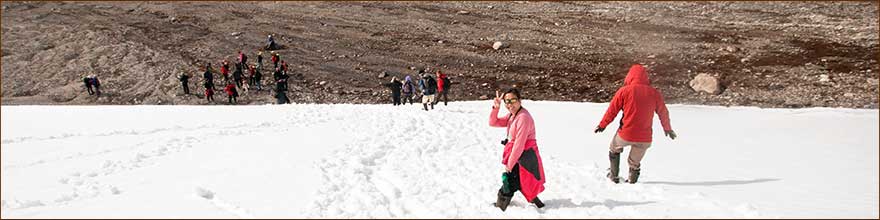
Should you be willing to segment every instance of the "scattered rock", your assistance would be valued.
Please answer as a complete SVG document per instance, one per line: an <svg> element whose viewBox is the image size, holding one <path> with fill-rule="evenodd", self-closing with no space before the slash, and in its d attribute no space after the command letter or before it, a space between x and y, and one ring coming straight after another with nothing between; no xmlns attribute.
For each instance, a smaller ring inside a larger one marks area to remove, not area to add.
<svg viewBox="0 0 880 220"><path fill-rule="evenodd" d="M457 14L466 15L470 13L468 11L460 10L462 11L458 11Z"/></svg>
<svg viewBox="0 0 880 220"><path fill-rule="evenodd" d="M495 42L494 42L493 46L492 46L494 50L498 50L509 47L509 44L505 42L497 41Z"/></svg>
<svg viewBox="0 0 880 220"><path fill-rule="evenodd" d="M378 78L384 78L388 76L390 75L386 72L388 71L384 71L378 75Z"/></svg>
<svg viewBox="0 0 880 220"><path fill-rule="evenodd" d="M700 73L692 80L691 80L689 84L691 88L698 92L706 92L710 94L714 94L715 95L720 94L720 84L717 78L704 73Z"/></svg>
<svg viewBox="0 0 880 220"><path fill-rule="evenodd" d="M243 33L241 32L234 32L229 35L236 36L240 35Z"/></svg>
<svg viewBox="0 0 880 220"><path fill-rule="evenodd" d="M480 84L484 87L486 87L490 84L486 83Z"/></svg>
<svg viewBox="0 0 880 220"><path fill-rule="evenodd" d="M489 96L485 95L483 95L478 98L484 100L489 99Z"/></svg>
<svg viewBox="0 0 880 220"><path fill-rule="evenodd" d="M319 85L324 85L328 82L324 81L321 81L320 80Z"/></svg>
<svg viewBox="0 0 880 220"><path fill-rule="evenodd" d="M856 95L853 93L845 93L844 96L847 97L853 97Z"/></svg>
<svg viewBox="0 0 880 220"><path fill-rule="evenodd" d="M825 83L826 82L831 82L830 76L826 74L823 74L819 75L819 82Z"/></svg>

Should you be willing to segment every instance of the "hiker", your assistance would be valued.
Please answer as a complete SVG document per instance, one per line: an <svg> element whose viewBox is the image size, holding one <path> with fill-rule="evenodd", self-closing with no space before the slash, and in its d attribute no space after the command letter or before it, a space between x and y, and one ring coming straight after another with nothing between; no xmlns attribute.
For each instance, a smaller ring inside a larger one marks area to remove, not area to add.
<svg viewBox="0 0 880 220"><path fill-rule="evenodd" d="M261 69L262 67L262 61L263 57L262 55L262 51L258 51L256 67L257 69Z"/></svg>
<svg viewBox="0 0 880 220"><path fill-rule="evenodd" d="M227 60L223 60L221 64L221 70L220 70L223 77L224 82L229 80L228 76L229 70L229 64Z"/></svg>
<svg viewBox="0 0 880 220"><path fill-rule="evenodd" d="M434 99L436 91L436 81L430 75L426 73L422 75L422 79L419 82L419 87L423 94L422 101L423 106L425 111L428 111L428 105L430 104L431 109L434 109Z"/></svg>
<svg viewBox="0 0 880 220"><path fill-rule="evenodd" d="M415 86L410 76L408 75L407 75L402 86L402 104L406 104L408 100L410 105L412 105L415 88Z"/></svg>
<svg viewBox="0 0 880 220"><path fill-rule="evenodd" d="M625 146L631 146L628 158L629 170L629 177L625 182L636 183L640 174L640 162L643 158L652 141L652 126L654 113L658 114L662 126L667 136L674 140L677 135L671 128L669 115L661 93L651 86L644 67L638 64L631 66L623 85L614 95L604 116L594 131L594 133L602 132L615 118L619 112L624 111L619 127L610 144L609 151L610 168L606 177L615 183L619 183L619 168L620 156Z"/></svg>
<svg viewBox="0 0 880 220"><path fill-rule="evenodd" d="M93 88L91 84L91 78L90 80L89 76L83 76L82 78L84 85L87 89L87 93L88 91L89 95L93 95L94 93Z"/></svg>
<svg viewBox="0 0 880 220"><path fill-rule="evenodd" d="M271 58L270 58L273 63L273 69L276 68L278 68L278 63L280 60L280 55L277 53L273 51L271 51Z"/></svg>
<svg viewBox="0 0 880 220"><path fill-rule="evenodd" d="M268 35L267 40L267 46L264 48L267 50L274 50L278 49L278 47L273 38L272 35Z"/></svg>
<svg viewBox="0 0 880 220"><path fill-rule="evenodd" d="M442 97L444 102L444 106L446 106L448 101L448 99L447 95L450 84L446 74L442 73L439 69L436 73L437 77L437 86L438 94L436 98L435 103L439 103L441 97Z"/></svg>
<svg viewBox="0 0 880 220"><path fill-rule="evenodd" d="M541 209L544 205L538 196L544 189L543 185L546 181L542 161L535 137L535 126L534 121L528 110L522 107L522 97L519 90L514 87L505 91L502 96L497 90L488 123L492 127L506 127L507 137L500 142L504 147L502 158L502 163L505 167L505 171L502 175L502 187L498 190L495 206L505 211L515 193L518 189L529 203L534 204ZM510 113L504 117L498 118L499 109L503 99L505 107Z"/></svg>
<svg viewBox="0 0 880 220"><path fill-rule="evenodd" d="M254 86L256 87L258 91L261 91L262 89L261 82L262 76L261 71L259 67L259 64L257 64L253 69L254 72L252 78L253 83L254 81Z"/></svg>
<svg viewBox="0 0 880 220"><path fill-rule="evenodd" d="M190 77L189 75L185 73L181 73L178 77L179 81L180 81L185 94L189 95L188 81Z"/></svg>
<svg viewBox="0 0 880 220"><path fill-rule="evenodd" d="M242 53L242 51L239 51L239 56L238 61L239 59L239 64L242 66L246 66L247 64L247 58L246 54Z"/></svg>
<svg viewBox="0 0 880 220"><path fill-rule="evenodd" d="M96 96L100 96L101 95L100 86L100 82L97 76L95 75L91 75L90 78L90 84L94 87L94 91Z"/></svg>
<svg viewBox="0 0 880 220"><path fill-rule="evenodd" d="M212 72L211 65L210 63L207 63L205 68L205 72L203 74L204 81L206 88L209 87L212 89L214 88L213 76Z"/></svg>
<svg viewBox="0 0 880 220"><path fill-rule="evenodd" d="M400 98L401 94L401 89L403 84L395 77L392 77L392 80L388 83L384 84L384 86L388 87L391 89L392 93L392 102L394 106L402 105L401 104Z"/></svg>
<svg viewBox="0 0 880 220"><path fill-rule="evenodd" d="M236 87L234 83L230 81L226 81L227 83L225 90L228 96L228 103L231 104L237 103L238 91L237 93Z"/></svg>
<svg viewBox="0 0 880 220"><path fill-rule="evenodd" d="M235 64L235 69L233 73L233 79L237 87L241 88L242 87L243 79L243 69L242 71L243 65L241 64Z"/></svg>
<svg viewBox="0 0 880 220"><path fill-rule="evenodd" d="M285 77L284 79L280 79L276 81L275 93L276 101L277 104L285 104L290 103L290 101L286 94L287 90L288 90L287 85L287 80Z"/></svg>

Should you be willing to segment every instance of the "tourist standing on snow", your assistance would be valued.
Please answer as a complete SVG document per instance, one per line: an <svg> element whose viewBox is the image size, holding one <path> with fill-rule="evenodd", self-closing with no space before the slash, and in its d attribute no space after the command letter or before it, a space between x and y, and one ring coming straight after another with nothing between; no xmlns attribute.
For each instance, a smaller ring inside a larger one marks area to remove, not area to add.
<svg viewBox="0 0 880 220"><path fill-rule="evenodd" d="M413 94L415 90L415 86L414 83L409 75L407 75L402 86L402 104L407 104L407 100L411 105L413 102Z"/></svg>
<svg viewBox="0 0 880 220"><path fill-rule="evenodd" d="M435 104L439 103L441 96L444 102L444 106L446 106L448 101L447 92L448 94L449 84L450 84L446 74L442 73L439 69L436 73L437 79L437 88L438 92L437 96L435 100Z"/></svg>
<svg viewBox="0 0 880 220"><path fill-rule="evenodd" d="M493 127L506 127L507 137L501 143L504 147L502 161L505 171L502 175L502 186L497 195L495 206L505 211L515 193L518 189L529 203L533 203L541 209L544 205L537 195L544 190L545 177L542 161L536 142L534 120L530 114L521 104L522 98L518 89L512 88L507 90L501 95L497 90L489 120L489 125ZM498 118L499 109L503 99L505 107L510 113L504 117Z"/></svg>
<svg viewBox="0 0 880 220"><path fill-rule="evenodd" d="M425 111L428 111L428 105L430 104L431 109L434 109L434 101L436 90L436 81L430 75L426 73L427 74L423 74L422 78L419 82L419 87L423 94L422 101L423 106Z"/></svg>
<svg viewBox="0 0 880 220"><path fill-rule="evenodd" d="M623 111L623 116L620 121L620 125L610 145L609 152L610 168L607 177L616 184L621 180L618 176L619 172L620 155L626 146L632 146L628 157L629 175L627 182L636 183L640 174L640 162L643 158L652 141L652 124L654 113L658 114L662 126L667 136L674 140L677 136L671 127L668 111L661 94L651 86L644 67L636 63L630 69L622 87L615 93L604 116L593 133L602 132L615 118L619 111Z"/></svg>
<svg viewBox="0 0 880 220"><path fill-rule="evenodd" d="M392 77L392 79L389 83L383 84L384 86L389 87L392 93L391 94L392 102L394 106L397 106L401 104L400 101L401 92L402 86L403 85L396 77Z"/></svg>

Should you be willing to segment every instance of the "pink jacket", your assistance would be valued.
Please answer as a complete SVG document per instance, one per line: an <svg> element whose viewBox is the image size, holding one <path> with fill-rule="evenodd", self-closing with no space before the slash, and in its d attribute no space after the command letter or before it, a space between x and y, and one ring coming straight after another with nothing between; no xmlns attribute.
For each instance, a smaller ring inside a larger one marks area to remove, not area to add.
<svg viewBox="0 0 880 220"><path fill-rule="evenodd" d="M505 146L504 152L502 158L502 162L510 171L519 161L524 151L533 150L537 161L536 174L521 164L518 169L520 176L520 191L528 201L532 201L545 189L543 185L546 181L544 174L543 163L536 143L534 122L529 112L523 108L512 119L509 114L501 118L498 118L498 109L493 108L490 114L489 125L495 127L501 127L508 126L508 142Z"/></svg>
<svg viewBox="0 0 880 220"><path fill-rule="evenodd" d="M502 164L505 164L508 170L512 169L525 149L536 147L534 122L529 112L524 108L521 109L517 116L513 118L514 122L510 123L510 114L503 116L505 117L498 118L499 109L495 108L494 107L490 115L489 125L493 127L504 127L510 125L507 130L508 136L508 146L505 147L505 151L502 160ZM531 146L527 146L526 143L530 143Z"/></svg>

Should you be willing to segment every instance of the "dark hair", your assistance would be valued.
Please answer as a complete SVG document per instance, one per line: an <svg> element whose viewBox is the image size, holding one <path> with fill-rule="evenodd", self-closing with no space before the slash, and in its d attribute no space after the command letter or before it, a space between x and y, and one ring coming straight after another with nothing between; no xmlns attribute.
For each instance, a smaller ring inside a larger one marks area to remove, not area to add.
<svg viewBox="0 0 880 220"><path fill-rule="evenodd" d="M519 89L515 88L509 88L505 90L504 91L502 95L507 95L505 94L511 93L515 95L517 99L522 99L522 97Z"/></svg>

